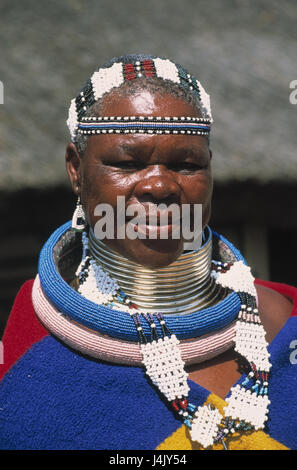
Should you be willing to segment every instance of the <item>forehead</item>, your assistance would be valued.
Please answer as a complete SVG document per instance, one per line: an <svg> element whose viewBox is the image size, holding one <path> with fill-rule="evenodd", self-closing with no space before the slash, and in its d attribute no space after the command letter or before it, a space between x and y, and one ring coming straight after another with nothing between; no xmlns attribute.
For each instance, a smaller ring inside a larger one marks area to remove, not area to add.
<svg viewBox="0 0 297 470"><path fill-rule="evenodd" d="M180 98L168 93L153 93L148 90L137 90L128 95L121 95L120 91L116 91L106 96L102 101L100 105L100 115L105 116L164 116L179 117L184 116L197 117L201 117L201 112L193 105Z"/></svg>
<svg viewBox="0 0 297 470"><path fill-rule="evenodd" d="M170 155L174 158L174 156L184 152L188 154L193 154L203 152L207 152L208 147L207 138L200 136L172 135L142 135L137 133L133 135L118 135L114 134L108 135L95 135L89 137L86 152L87 155L100 157L102 156L128 153L138 155L149 158L152 154L168 159ZM126 96L117 91L109 94L100 102L100 116L143 116L180 117L184 116L195 117L201 117L201 112L193 105L180 98L170 94L153 93L147 90L140 90Z"/></svg>

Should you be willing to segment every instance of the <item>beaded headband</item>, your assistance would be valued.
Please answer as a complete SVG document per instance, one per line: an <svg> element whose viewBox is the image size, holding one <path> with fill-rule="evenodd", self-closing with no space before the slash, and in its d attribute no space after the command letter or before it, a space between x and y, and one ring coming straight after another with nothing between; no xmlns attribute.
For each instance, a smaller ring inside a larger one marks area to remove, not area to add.
<svg viewBox="0 0 297 470"><path fill-rule="evenodd" d="M210 120L196 117L163 117L128 116L124 117L83 117L81 122L78 122L78 134L87 134L126 133L166 134L181 134L204 135L209 135L210 129Z"/></svg>
<svg viewBox="0 0 297 470"><path fill-rule="evenodd" d="M101 68L89 78L79 95L71 101L67 123L72 141L75 141L77 134L136 133L161 134L182 134L209 135L211 123L213 122L210 104L210 99L200 82L180 66L167 59L156 58L139 60L132 56L128 56L119 62L115 62L110 66ZM172 117L150 117L140 116L124 117L84 118L87 111L94 103L102 98L104 94L109 92L113 89L121 86L124 82L141 78L151 78L156 77L178 84L184 89L195 95L199 103L204 118Z"/></svg>

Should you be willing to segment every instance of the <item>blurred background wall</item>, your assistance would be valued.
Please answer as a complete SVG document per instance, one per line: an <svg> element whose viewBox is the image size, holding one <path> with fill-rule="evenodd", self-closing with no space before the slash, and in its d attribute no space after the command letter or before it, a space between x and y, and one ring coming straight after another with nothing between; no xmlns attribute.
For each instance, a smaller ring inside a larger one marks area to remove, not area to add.
<svg viewBox="0 0 297 470"><path fill-rule="evenodd" d="M202 83L210 94L215 122L211 140L215 181L212 226L227 236L241 249L251 265L255 276L296 285L297 185L297 106L290 102L290 83L297 78L297 5L295 0L260 0L256 2L233 0L99 0L25 0L0 0L0 77L4 90L4 103L0 105L0 337L17 291L24 281L35 276L41 246L56 227L71 218L75 202L65 175L64 155L68 137L65 123L71 98L76 96L85 80L101 65L111 57L132 53L144 52L171 58L188 68Z"/></svg>

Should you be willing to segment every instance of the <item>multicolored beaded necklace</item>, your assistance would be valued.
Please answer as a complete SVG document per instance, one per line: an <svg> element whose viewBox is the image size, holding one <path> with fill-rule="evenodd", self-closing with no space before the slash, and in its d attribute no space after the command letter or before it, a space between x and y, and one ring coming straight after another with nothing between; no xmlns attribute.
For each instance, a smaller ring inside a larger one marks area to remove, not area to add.
<svg viewBox="0 0 297 470"><path fill-rule="evenodd" d="M179 345L179 340L170 330L161 312L152 313L143 311L137 305L120 287L116 280L111 277L94 258L90 252L87 234L83 232L83 257L77 272L79 283L78 291L85 297L114 309L121 305L121 310L129 313L138 335L143 358L142 362L151 381L167 399L175 411L190 430L191 438L206 448L220 441L227 450L227 441L234 432L263 429L267 418L269 401L268 396L268 385L270 365L265 332L258 313L254 280L249 268L241 260L233 263L212 262L211 276L217 284L234 292L238 295L241 305L235 328L235 350L249 362L250 371L243 383L232 387L230 395L226 400L227 405L224 409L225 417L214 407L210 405L197 407L187 400L189 388ZM143 321L150 326L150 336L144 334ZM157 323L161 328L161 336L158 332Z"/></svg>

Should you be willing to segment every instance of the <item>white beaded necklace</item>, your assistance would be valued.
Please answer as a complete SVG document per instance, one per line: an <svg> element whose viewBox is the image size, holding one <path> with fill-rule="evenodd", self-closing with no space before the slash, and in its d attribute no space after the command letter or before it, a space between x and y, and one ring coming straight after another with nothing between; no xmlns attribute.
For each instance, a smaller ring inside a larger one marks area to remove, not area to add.
<svg viewBox="0 0 297 470"><path fill-rule="evenodd" d="M88 299L100 304L108 304L111 308L126 311L132 318L139 335L144 366L147 374L153 383L171 404L173 408L181 417L190 430L191 439L206 448L217 442L222 442L225 448L227 439L236 431L247 431L263 429L267 420L268 408L270 402L268 398L268 381L270 368L269 355L265 338L265 331L261 323L256 304L256 291L254 285L254 279L249 268L241 260L229 265L218 262L214 262L211 274L216 283L227 289L237 292L241 300L241 307L235 327L236 333L234 340L235 350L249 362L251 370L243 382L232 387L224 409L225 417L217 409L210 405L196 406L188 402L189 387L179 345L179 340L168 329L161 313L155 314L161 326L163 334L163 338L158 338L155 321L152 315L144 309L140 312L137 306L121 291L117 281L111 278L89 254L87 234L83 232L83 257L76 274L80 279L79 292ZM151 332L150 342L145 336L142 328L140 318L144 318L150 324ZM112 299L120 293L123 302L119 308Z"/></svg>

